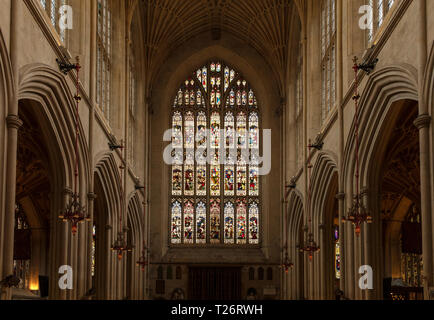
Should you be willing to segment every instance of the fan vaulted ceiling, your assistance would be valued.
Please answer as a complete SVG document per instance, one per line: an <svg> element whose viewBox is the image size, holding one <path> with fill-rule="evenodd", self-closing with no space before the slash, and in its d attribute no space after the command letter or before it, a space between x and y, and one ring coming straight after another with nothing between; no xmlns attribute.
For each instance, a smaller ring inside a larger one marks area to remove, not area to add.
<svg viewBox="0 0 434 320"><path fill-rule="evenodd" d="M145 61L146 68L153 75L172 50L192 37L203 32L221 30L229 33L248 43L253 47L264 57L276 74L281 87L284 81L288 57L288 48L291 32L291 24L293 20L295 5L293 0L142 0L139 5L144 23Z"/></svg>

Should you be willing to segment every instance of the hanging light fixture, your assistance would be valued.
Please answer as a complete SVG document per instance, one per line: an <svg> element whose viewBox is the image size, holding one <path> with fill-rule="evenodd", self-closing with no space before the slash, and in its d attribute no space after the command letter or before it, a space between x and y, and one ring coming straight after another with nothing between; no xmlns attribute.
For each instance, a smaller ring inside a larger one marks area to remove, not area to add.
<svg viewBox="0 0 434 320"><path fill-rule="evenodd" d="M112 251L117 253L117 256L119 261L122 260L124 252L130 252L132 251L132 247L130 245L129 247L125 238L125 232L121 231L120 231L114 244L112 245L111 249Z"/></svg>
<svg viewBox="0 0 434 320"><path fill-rule="evenodd" d="M147 252L146 242L144 241L143 247L142 254L138 261L136 263L137 266L140 266L142 271L144 271L146 266L148 265ZM144 201L143 203L144 214L143 225L143 230L145 230L146 212L146 205ZM140 189L145 189L144 187Z"/></svg>
<svg viewBox="0 0 434 320"><path fill-rule="evenodd" d="M76 101L75 120L75 161L74 184L74 189L70 200L66 206L64 212L60 213L59 218L65 222L70 222L71 226L72 234L76 235L78 231L78 225L86 221L90 221L90 217L86 215L86 211L85 207L81 205L80 200L78 189L79 165L78 154L79 132L79 103L81 100L79 89L79 74L81 67L79 63L79 58L78 56L76 64L68 64L58 65L65 74L72 70L76 70L77 74L76 81L76 94L73 99Z"/></svg>
<svg viewBox="0 0 434 320"><path fill-rule="evenodd" d="M286 274L287 273L288 273L290 268L293 268L294 264L289 260L288 247L288 236L287 209L287 199L291 192L291 190L295 188L295 178L293 178L290 183L290 185L286 186L287 190L285 196L284 203L285 201L285 211L284 215L285 235L284 233L286 243L284 248L285 256L282 263L282 267Z"/></svg>
<svg viewBox="0 0 434 320"><path fill-rule="evenodd" d="M307 230L308 234L307 240L304 245L300 247L300 252L307 253L310 261L313 259L313 254L320 251L320 248L314 240L314 236L312 230L311 204L311 170L313 166L310 162L310 154L309 156L309 162L307 167L308 169L308 191L307 204L308 222L308 226ZM313 148L316 148L312 144L310 139L308 147L309 151Z"/></svg>
<svg viewBox="0 0 434 320"><path fill-rule="evenodd" d="M125 182L126 176L124 171L122 174L123 178L121 178L120 196L120 200L121 208L119 212L119 230L116 241L114 243L111 248L112 251L117 253L118 261L122 260L124 253L132 251L132 246L128 245L126 237L126 232L123 228L123 217L125 216L126 208L126 204L124 192L124 188L122 186L122 182ZM126 170L126 166L125 163L127 148L122 148L124 152L124 156L122 160L124 164L120 166L120 170ZM121 141L121 145L125 145L123 141Z"/></svg>
<svg viewBox="0 0 434 320"><path fill-rule="evenodd" d="M283 262L282 265L283 270L287 273L288 273L290 268L291 270L294 266L294 264L290 261L288 253L288 249L289 248L285 247L285 257Z"/></svg>
<svg viewBox="0 0 434 320"><path fill-rule="evenodd" d="M358 79L358 71L363 70L366 72L362 67L364 66L358 64L358 58L355 56L353 60L354 64L353 68L355 75L355 90L353 98L355 105L355 123L356 155L355 153L356 161L356 171L355 175L356 189L356 194L352 205L348 212L347 217L343 217L343 222L347 222L352 223L355 228L355 232L358 237L361 232L361 226L365 223L372 223L373 219L369 212L363 204L363 196L360 190L360 176L359 149L360 145L359 132L359 102L360 96L358 88L359 84Z"/></svg>
<svg viewBox="0 0 434 320"><path fill-rule="evenodd" d="M141 270L144 271L146 266L148 265L147 255L146 253L147 249L145 246L142 251L142 255L136 263L137 266L141 267Z"/></svg>

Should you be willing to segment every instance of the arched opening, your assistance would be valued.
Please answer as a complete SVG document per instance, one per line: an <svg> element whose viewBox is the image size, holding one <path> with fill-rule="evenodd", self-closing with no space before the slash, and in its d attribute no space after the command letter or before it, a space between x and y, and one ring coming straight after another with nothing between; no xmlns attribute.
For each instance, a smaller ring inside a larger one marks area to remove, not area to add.
<svg viewBox="0 0 434 320"><path fill-rule="evenodd" d="M296 268L296 275L295 273L296 280L296 298L299 300L305 300L306 298L307 278L307 273L305 273L305 253L300 250L295 251L297 255ZM305 231L304 225L302 219L300 219L297 230L298 231L296 236L297 242L297 249L304 243Z"/></svg>
<svg viewBox="0 0 434 320"><path fill-rule="evenodd" d="M419 138L419 131L413 123L418 115L418 102L407 100L397 101L393 106L394 111L391 118L393 125L388 133L382 159L380 187L381 191L381 210L383 254L383 291L384 299L391 300L416 300L423 299L422 270L422 242L421 219L420 161Z"/></svg>
<svg viewBox="0 0 434 320"><path fill-rule="evenodd" d="M51 154L47 141L47 132L43 128L40 119L34 110L41 108L38 104L29 100L19 101L19 117L24 122L18 133L17 168L16 191L16 208L14 242L14 274L21 280L18 291L13 294L15 299L32 297L31 292L36 296L48 297L48 278L50 271L49 249L50 231L50 222L53 216L51 195L55 175L51 168L52 163Z"/></svg>
<svg viewBox="0 0 434 320"><path fill-rule="evenodd" d="M338 192L338 176L337 172L334 172L330 181L325 200L324 212L325 216L325 223L323 231L324 235L324 252L323 252L325 272L323 282L323 298L327 299L331 299L335 298L335 294L340 287L339 283L341 276L341 267L340 262L341 260L339 218L339 204L336 196Z"/></svg>
<svg viewBox="0 0 434 320"><path fill-rule="evenodd" d="M131 300L133 298L134 294L134 286L133 282L134 274L133 274L135 270L134 269L136 265L136 261L134 261L134 253L132 250L131 252L127 252L126 273L126 295L125 299L127 300ZM127 224L128 228L127 235L127 244L129 248L133 248L134 246L133 235L133 231L132 226L133 222L131 219L131 217L129 213Z"/></svg>
<svg viewBox="0 0 434 320"><path fill-rule="evenodd" d="M108 232L108 205L101 179L97 171L94 175L94 184L95 182L94 190L96 197L94 205L93 235L93 242L92 247L94 248L92 258L92 267L93 265L92 280L93 286L95 293L95 298L100 300L109 298L110 292L111 281L108 281L108 276L110 261L109 253L111 253L109 248L110 238Z"/></svg>

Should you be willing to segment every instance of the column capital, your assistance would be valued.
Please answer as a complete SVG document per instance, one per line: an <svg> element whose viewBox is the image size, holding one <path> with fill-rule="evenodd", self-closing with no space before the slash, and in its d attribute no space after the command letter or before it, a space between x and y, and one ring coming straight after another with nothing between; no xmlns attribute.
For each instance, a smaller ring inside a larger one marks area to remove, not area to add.
<svg viewBox="0 0 434 320"><path fill-rule="evenodd" d="M427 114L422 114L424 115L419 115L414 122L414 125L420 130L424 128L428 128L431 123L432 117Z"/></svg>
<svg viewBox="0 0 434 320"><path fill-rule="evenodd" d="M8 115L6 119L7 127L11 129L16 129L18 130L23 124L22 119L21 121L17 115Z"/></svg>
<svg viewBox="0 0 434 320"><path fill-rule="evenodd" d="M63 191L63 195L65 196L69 196L73 194L73 190L71 188L67 187L65 187Z"/></svg>
<svg viewBox="0 0 434 320"><path fill-rule="evenodd" d="M336 194L336 199L342 201L345 199L346 195L344 192L339 192L341 193Z"/></svg>
<svg viewBox="0 0 434 320"><path fill-rule="evenodd" d="M88 200L93 201L97 198L97 195L94 193L90 192L89 194L88 192Z"/></svg>

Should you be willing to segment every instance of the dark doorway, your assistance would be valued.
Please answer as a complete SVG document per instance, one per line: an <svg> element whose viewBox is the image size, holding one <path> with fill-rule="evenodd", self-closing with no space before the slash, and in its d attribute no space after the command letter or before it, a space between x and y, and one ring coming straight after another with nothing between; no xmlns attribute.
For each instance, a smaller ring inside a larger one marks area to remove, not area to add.
<svg viewBox="0 0 434 320"><path fill-rule="evenodd" d="M237 268L197 267L190 267L189 272L189 294L188 296L190 300L241 300L241 268Z"/></svg>

